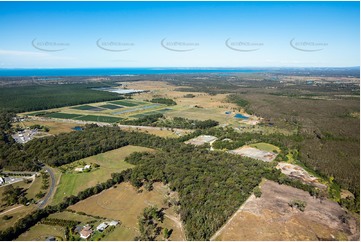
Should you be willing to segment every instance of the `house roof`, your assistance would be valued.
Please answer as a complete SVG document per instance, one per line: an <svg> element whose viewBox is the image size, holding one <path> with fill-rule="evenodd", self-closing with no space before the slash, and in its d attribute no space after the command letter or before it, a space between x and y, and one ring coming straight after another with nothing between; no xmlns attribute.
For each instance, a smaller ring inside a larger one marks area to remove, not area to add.
<svg viewBox="0 0 361 242"><path fill-rule="evenodd" d="M109 222L110 227L111 226L115 226L119 224L119 221L118 221L112 220L114 221Z"/></svg>
<svg viewBox="0 0 361 242"><path fill-rule="evenodd" d="M108 227L108 224L104 222L102 222L102 223L98 225L96 229L99 230L103 230Z"/></svg>

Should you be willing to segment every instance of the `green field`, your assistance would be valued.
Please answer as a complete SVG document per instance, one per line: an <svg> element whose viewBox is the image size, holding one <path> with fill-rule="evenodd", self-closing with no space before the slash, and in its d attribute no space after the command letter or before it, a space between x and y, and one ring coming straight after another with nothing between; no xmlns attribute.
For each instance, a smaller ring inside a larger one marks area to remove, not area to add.
<svg viewBox="0 0 361 242"><path fill-rule="evenodd" d="M98 108L93 106L87 105L84 105L80 106L72 107L72 109L81 110L90 110Z"/></svg>
<svg viewBox="0 0 361 242"><path fill-rule="evenodd" d="M277 151L275 152L280 153L280 148L271 144L265 143L254 143L256 144L251 144L248 146L255 148L269 152L272 152Z"/></svg>
<svg viewBox="0 0 361 242"><path fill-rule="evenodd" d="M111 232L106 234L104 238L101 240L108 241L116 241L121 239L123 241L133 241L136 235L132 229L128 228L127 228L123 225L115 227L115 229Z"/></svg>
<svg viewBox="0 0 361 242"><path fill-rule="evenodd" d="M142 118L146 116L157 114L161 114L165 113L169 111L171 111L171 109L165 108L166 109L157 110L143 113L134 115L130 117L137 118Z"/></svg>
<svg viewBox="0 0 361 242"><path fill-rule="evenodd" d="M114 101L110 102L110 103L124 106L129 107L137 106L143 103L134 102L130 101L119 100L121 101Z"/></svg>
<svg viewBox="0 0 361 242"><path fill-rule="evenodd" d="M107 116L101 116L89 115L81 116L77 115L77 117L72 119L77 120L88 121L101 122L112 123L117 122L121 120L122 120L122 118Z"/></svg>
<svg viewBox="0 0 361 242"><path fill-rule="evenodd" d="M98 183L104 182L111 177L111 173L118 172L133 167L133 165L126 163L124 160L127 156L134 152L152 151L152 149L142 147L134 146L127 146L117 149L93 156L80 160L81 161L87 164L97 164L101 166L89 172L80 173L68 172L63 174L60 181L53 199L52 204L56 204L62 201L63 198L67 196L74 195L83 190L89 187L95 186Z"/></svg>
<svg viewBox="0 0 361 242"><path fill-rule="evenodd" d="M123 108L123 107L116 105L110 104L107 104L99 106L100 107L113 110L114 109L116 109Z"/></svg>
<svg viewBox="0 0 361 242"><path fill-rule="evenodd" d="M61 113L49 113L42 116L52 118L68 119L72 119L76 117L78 117L81 115L77 114Z"/></svg>
<svg viewBox="0 0 361 242"><path fill-rule="evenodd" d="M84 224L89 223L92 221L94 221L94 217L86 215L82 215L72 212L68 211L64 211L62 212L56 213L49 215L49 218L54 219L62 219L66 220L79 221Z"/></svg>
<svg viewBox="0 0 361 242"><path fill-rule="evenodd" d="M52 236L56 237L58 241L59 240L65 240L64 235L65 231L64 227L52 225L47 225L38 223L27 231L19 236L17 239L19 241L33 241L40 240L45 241L47 237Z"/></svg>

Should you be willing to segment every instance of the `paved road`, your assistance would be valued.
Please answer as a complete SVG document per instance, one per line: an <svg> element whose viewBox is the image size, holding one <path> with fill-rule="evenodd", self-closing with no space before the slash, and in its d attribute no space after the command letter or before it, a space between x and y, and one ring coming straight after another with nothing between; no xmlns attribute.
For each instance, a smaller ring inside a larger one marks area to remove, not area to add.
<svg viewBox="0 0 361 242"><path fill-rule="evenodd" d="M52 195L55 189L55 183L56 185L55 176L53 172L49 167L45 166L45 168L44 168L48 173L51 179L51 183L50 188L48 192L43 198L42 202L38 204L38 208L40 209L45 207L49 199Z"/></svg>

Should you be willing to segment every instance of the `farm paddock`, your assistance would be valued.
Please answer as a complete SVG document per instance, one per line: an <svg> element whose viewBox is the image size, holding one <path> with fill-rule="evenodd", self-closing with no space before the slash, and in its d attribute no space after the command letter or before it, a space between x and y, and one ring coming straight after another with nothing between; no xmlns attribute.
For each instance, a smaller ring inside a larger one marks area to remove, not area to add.
<svg viewBox="0 0 361 242"><path fill-rule="evenodd" d="M97 195L91 197L69 207L69 209L79 212L84 212L90 215L104 217L109 219L121 221L121 226L113 231L113 233L117 233L117 240L132 240L139 234L137 220L143 209L149 206L156 206L159 208L164 208L165 217L164 221L160 226L164 228L173 229L170 240L183 240L185 239L179 218L173 210L173 207L165 208L164 201L168 193L171 193L168 187L163 185L160 183L154 183L154 189L150 191L143 190L142 192L138 192L137 189L128 183L121 183L115 188L111 188ZM115 239L112 233L108 235L110 239Z"/></svg>

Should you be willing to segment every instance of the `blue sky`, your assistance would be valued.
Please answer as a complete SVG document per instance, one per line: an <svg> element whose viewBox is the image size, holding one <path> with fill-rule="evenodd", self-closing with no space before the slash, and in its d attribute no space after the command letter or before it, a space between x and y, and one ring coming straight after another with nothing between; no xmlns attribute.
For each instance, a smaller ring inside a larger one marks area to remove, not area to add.
<svg viewBox="0 0 361 242"><path fill-rule="evenodd" d="M105 67L280 67L359 66L360 2L86 2L0 2L0 68L28 68Z"/></svg>

